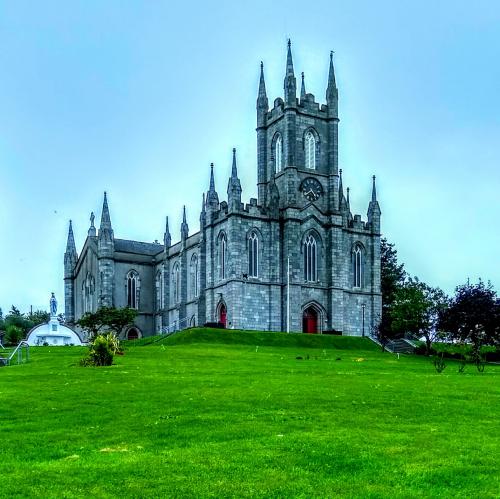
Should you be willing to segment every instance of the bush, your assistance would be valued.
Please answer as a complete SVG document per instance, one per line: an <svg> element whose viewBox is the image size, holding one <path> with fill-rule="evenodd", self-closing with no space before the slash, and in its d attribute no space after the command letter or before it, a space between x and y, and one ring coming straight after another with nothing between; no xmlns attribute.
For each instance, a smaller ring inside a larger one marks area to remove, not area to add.
<svg viewBox="0 0 500 499"><path fill-rule="evenodd" d="M99 334L90 342L88 355L80 361L80 365L85 366L108 366L112 365L114 355L121 352L120 343L116 336L112 333L105 334L107 335Z"/></svg>
<svg viewBox="0 0 500 499"><path fill-rule="evenodd" d="M24 336L23 329L20 327L12 324L7 326L6 330L5 339L6 344L15 345L17 345L23 337Z"/></svg>

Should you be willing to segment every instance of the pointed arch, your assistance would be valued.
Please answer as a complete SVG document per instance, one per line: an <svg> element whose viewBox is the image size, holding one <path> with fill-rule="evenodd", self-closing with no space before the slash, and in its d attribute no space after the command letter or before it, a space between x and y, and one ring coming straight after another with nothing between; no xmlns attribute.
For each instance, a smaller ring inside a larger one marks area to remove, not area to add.
<svg viewBox="0 0 500 499"><path fill-rule="evenodd" d="M138 272L133 269L127 273L126 277L127 307L135 309L139 309L140 285L140 278Z"/></svg>
<svg viewBox="0 0 500 499"><path fill-rule="evenodd" d="M173 299L173 303L176 304L180 302L180 266L178 262L175 262L173 266L172 273L172 277Z"/></svg>
<svg viewBox="0 0 500 499"><path fill-rule="evenodd" d="M319 157L319 153L320 137L317 131L313 127L309 127L305 132L303 138L304 162L306 170L307 169L317 170L317 160Z"/></svg>
<svg viewBox="0 0 500 499"><path fill-rule="evenodd" d="M323 326L325 321L326 315L326 311L318 302L314 301L306 302L302 307L302 330L304 333L315 334L321 334L323 331Z"/></svg>
<svg viewBox="0 0 500 499"><path fill-rule="evenodd" d="M277 131L274 135L271 142L271 157L275 173L277 174L281 172L284 167L283 152L283 137L281 132Z"/></svg>
<svg viewBox="0 0 500 499"><path fill-rule="evenodd" d="M199 266L198 257L196 253L194 253L191 258L190 267L190 288L191 298L195 298L199 296Z"/></svg>
<svg viewBox="0 0 500 499"><path fill-rule="evenodd" d="M353 246L351 252L351 257L353 277L353 288L362 288L364 285L365 274L364 270L365 260L365 248L360 242L356 242Z"/></svg>
<svg viewBox="0 0 500 499"><path fill-rule="evenodd" d="M248 276L256 278L259 277L259 237L256 230L252 230L248 236L247 240L248 262Z"/></svg>
<svg viewBox="0 0 500 499"><path fill-rule="evenodd" d="M227 276L227 237L225 232L221 231L218 236L217 240L218 246L218 261L219 279L225 279Z"/></svg>
<svg viewBox="0 0 500 499"><path fill-rule="evenodd" d="M156 298L156 310L158 311L164 308L164 272L162 267L157 271L155 280Z"/></svg>

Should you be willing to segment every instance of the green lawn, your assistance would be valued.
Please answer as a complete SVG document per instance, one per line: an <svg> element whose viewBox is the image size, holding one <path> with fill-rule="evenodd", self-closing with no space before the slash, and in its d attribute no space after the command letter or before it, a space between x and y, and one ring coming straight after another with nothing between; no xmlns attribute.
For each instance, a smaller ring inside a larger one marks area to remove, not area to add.
<svg viewBox="0 0 500 499"><path fill-rule="evenodd" d="M483 374L468 366L464 374L457 373L457 364L450 361L444 372L437 375L429 358L381 354L369 340L346 338L193 330L148 346L133 345L108 368L81 368L77 362L86 349L78 347L32 347L30 364L0 368L0 497L10 497L247 497L499 497L500 405L500 366L487 366Z"/></svg>

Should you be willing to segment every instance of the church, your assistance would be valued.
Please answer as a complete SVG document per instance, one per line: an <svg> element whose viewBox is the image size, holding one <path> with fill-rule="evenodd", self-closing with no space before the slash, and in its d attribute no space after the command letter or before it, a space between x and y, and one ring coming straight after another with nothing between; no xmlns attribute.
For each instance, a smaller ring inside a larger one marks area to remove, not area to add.
<svg viewBox="0 0 500 499"><path fill-rule="evenodd" d="M68 324L78 320L84 313L96 311L100 306L131 307L138 311L135 324L122 332L122 337L130 339L210 323L233 329L355 335L369 335L381 318L380 208L377 200L374 176L366 220L350 212L349 189L344 192L338 161L338 96L332 52L330 56L325 105L316 102L314 94L306 93L303 76L298 98L290 41L288 43L283 96L275 99L269 107L262 62L256 107L257 120L257 175L258 197L243 203L235 149L227 189L227 200L220 200L214 180L213 163L208 190L202 196L199 231L191 234L184 214L179 241L172 243L167 217L163 243L149 243L116 238L105 192L99 230L95 227L93 213L85 242L78 256L70 221L64 261L65 315Z"/></svg>

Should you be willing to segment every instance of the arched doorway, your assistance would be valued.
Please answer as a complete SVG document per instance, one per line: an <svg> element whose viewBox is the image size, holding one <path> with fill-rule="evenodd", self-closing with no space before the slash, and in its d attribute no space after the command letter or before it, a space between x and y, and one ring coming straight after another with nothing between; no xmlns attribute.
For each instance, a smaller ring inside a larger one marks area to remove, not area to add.
<svg viewBox="0 0 500 499"><path fill-rule="evenodd" d="M137 329L136 328L132 328L128 331L127 335L127 339L130 340L135 340L139 338L139 333Z"/></svg>
<svg viewBox="0 0 500 499"><path fill-rule="evenodd" d="M304 310L303 315L303 333L315 334L318 333L318 311L312 306L310 306Z"/></svg>
<svg viewBox="0 0 500 499"><path fill-rule="evenodd" d="M221 303L219 307L219 323L222 324L225 329L226 327L227 311L226 307L224 303Z"/></svg>

